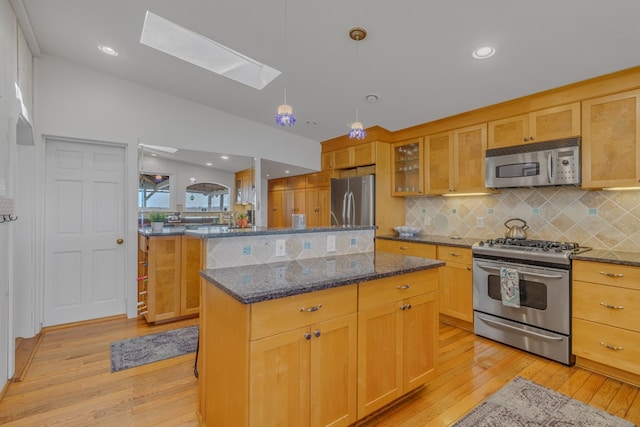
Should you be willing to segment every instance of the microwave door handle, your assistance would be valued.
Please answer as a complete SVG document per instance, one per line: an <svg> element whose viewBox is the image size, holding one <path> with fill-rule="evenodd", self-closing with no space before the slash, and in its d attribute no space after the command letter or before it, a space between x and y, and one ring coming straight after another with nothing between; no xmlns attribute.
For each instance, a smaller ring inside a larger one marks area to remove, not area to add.
<svg viewBox="0 0 640 427"><path fill-rule="evenodd" d="M553 275L537 273L523 271L519 271L519 274L532 276L544 278L559 279L563 277L562 275ZM477 265L484 270L489 270L498 271L501 269L498 267L494 267L486 265L480 264Z"/></svg>
<svg viewBox="0 0 640 427"><path fill-rule="evenodd" d="M551 151L547 152L547 179L549 184L553 184L554 180L553 161L553 154Z"/></svg>

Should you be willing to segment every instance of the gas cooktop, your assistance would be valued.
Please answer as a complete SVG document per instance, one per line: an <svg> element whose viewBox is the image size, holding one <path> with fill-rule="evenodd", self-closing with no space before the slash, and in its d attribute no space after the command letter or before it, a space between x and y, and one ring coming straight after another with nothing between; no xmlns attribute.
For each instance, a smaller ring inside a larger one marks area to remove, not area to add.
<svg viewBox="0 0 640 427"><path fill-rule="evenodd" d="M571 255L585 252L592 249L588 247L583 247L574 242L566 242L538 240L502 238L484 240L476 243L472 247L472 254L477 255L497 256L507 259L512 258L518 260L525 260L569 264Z"/></svg>

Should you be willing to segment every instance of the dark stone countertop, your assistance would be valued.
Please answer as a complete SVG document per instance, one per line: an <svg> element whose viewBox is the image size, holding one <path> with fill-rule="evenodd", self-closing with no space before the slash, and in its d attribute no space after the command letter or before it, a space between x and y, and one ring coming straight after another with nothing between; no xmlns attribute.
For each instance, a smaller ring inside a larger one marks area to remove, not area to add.
<svg viewBox="0 0 640 427"><path fill-rule="evenodd" d="M592 249L592 250L579 254L572 255L572 260L578 260L599 262L632 266L636 267L640 267L640 253L634 252L615 251L598 249Z"/></svg>
<svg viewBox="0 0 640 427"><path fill-rule="evenodd" d="M337 287L355 283L445 266L444 262L430 259L380 252L368 252L356 254L296 260L291 261L232 267L217 269L207 269L200 272L201 276L243 304L248 304Z"/></svg>
<svg viewBox="0 0 640 427"><path fill-rule="evenodd" d="M447 236L421 235L413 236L400 236L396 234L394 235L386 235L376 236L376 239L394 240L399 241L420 243L427 244L431 244L448 246L466 248L470 249L473 244L481 240L480 238L462 238Z"/></svg>
<svg viewBox="0 0 640 427"><path fill-rule="evenodd" d="M150 227L139 228L139 233L148 237L157 236L184 235L206 238L236 237L241 236L266 235L296 234L326 232L358 231L359 230L375 230L377 226L334 227L319 227L299 229L287 228L275 228L259 227L255 226L242 228L238 227L230 227L223 225L203 225L177 226L169 225L164 227L162 231L157 232L151 231Z"/></svg>

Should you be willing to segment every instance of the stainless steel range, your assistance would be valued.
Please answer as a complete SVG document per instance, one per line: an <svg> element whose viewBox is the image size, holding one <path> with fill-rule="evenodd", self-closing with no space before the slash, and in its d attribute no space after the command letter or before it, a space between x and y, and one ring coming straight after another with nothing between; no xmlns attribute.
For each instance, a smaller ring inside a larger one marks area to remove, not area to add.
<svg viewBox="0 0 640 427"><path fill-rule="evenodd" d="M575 363L571 351L571 255L589 250L575 243L520 239L500 238L478 242L472 246L473 262L473 285L474 329L477 334L568 365Z"/></svg>

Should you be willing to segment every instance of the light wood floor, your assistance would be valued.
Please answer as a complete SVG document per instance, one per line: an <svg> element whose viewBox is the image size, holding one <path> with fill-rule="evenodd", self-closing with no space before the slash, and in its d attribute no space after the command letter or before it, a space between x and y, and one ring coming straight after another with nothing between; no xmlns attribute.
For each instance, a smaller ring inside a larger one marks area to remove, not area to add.
<svg viewBox="0 0 640 427"><path fill-rule="evenodd" d="M110 372L109 342L116 340L196 324L197 318L155 326L148 326L142 321L122 319L47 332L22 382L12 383L0 405L0 424L11 426L197 426L197 379L193 376L194 354L179 357L115 373ZM638 388L574 367L570 368L475 336L471 333L442 323L440 329L440 364L436 378L408 399L379 415L364 422L365 427L449 425L516 376L520 376L631 421L640 425L640 394Z"/></svg>

